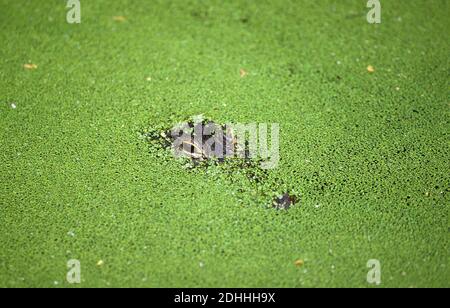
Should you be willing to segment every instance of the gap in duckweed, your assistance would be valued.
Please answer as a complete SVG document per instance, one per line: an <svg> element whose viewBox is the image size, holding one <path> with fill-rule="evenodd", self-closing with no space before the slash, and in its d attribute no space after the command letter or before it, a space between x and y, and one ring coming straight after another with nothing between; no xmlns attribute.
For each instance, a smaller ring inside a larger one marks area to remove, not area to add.
<svg viewBox="0 0 450 308"><path fill-rule="evenodd" d="M217 171L229 181L234 183L240 179L237 175L243 175L251 188L251 193L258 195L267 201L267 207L279 210L287 210L299 203L300 199L297 194L285 191L280 194L278 190L269 183L269 170L261 168L261 159L252 158L249 151L249 141L245 139L245 147L241 148L232 130L224 124L219 124L207 119L184 121L184 128L177 125L171 127L162 125L146 129L142 133L142 137L149 143L151 151L159 156L169 157L168 153L172 153L172 159L180 161L185 169L192 170L202 170L208 173L212 170ZM190 133L181 135L174 132L182 130ZM276 180L280 187L285 187L282 180ZM248 189L240 188L238 192L249 193ZM238 157L229 157L229 153L239 153ZM215 136L218 130L224 132L219 136ZM197 134L202 134L203 138L196 138ZM210 142L214 138L214 144ZM274 189L279 193L273 193Z"/></svg>

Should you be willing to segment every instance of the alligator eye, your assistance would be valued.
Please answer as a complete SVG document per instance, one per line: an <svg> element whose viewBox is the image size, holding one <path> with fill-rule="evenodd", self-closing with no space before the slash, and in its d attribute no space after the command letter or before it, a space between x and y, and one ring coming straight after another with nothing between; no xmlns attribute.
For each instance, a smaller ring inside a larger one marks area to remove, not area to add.
<svg viewBox="0 0 450 308"><path fill-rule="evenodd" d="M283 210L287 210L298 202L298 198L295 196L288 193L282 194L284 195L279 196L273 200L273 207L277 209Z"/></svg>

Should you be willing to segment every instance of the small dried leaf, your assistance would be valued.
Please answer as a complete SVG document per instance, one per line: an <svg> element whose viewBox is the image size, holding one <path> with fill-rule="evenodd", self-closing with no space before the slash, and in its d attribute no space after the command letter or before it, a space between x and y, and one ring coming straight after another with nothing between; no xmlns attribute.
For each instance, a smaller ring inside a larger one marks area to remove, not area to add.
<svg viewBox="0 0 450 308"><path fill-rule="evenodd" d="M240 77L243 78L247 76L248 74L248 72L243 69L240 69Z"/></svg>
<svg viewBox="0 0 450 308"><path fill-rule="evenodd" d="M28 70L34 70L38 68L39 67L35 64L27 63L26 65L25 63L23 67Z"/></svg>
<svg viewBox="0 0 450 308"><path fill-rule="evenodd" d="M295 266L300 267L302 267L304 264L304 260L300 259L294 262Z"/></svg>
<svg viewBox="0 0 450 308"><path fill-rule="evenodd" d="M127 20L126 17L122 16L113 16L113 20L119 22L125 22Z"/></svg>

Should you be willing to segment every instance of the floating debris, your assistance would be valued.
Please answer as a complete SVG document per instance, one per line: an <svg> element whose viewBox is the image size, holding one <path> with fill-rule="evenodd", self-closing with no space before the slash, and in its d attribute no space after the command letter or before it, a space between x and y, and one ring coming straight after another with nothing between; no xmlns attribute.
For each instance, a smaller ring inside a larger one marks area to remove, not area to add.
<svg viewBox="0 0 450 308"><path fill-rule="evenodd" d="M23 67L28 70L34 70L38 68L39 67L35 64L29 63L25 64L24 63Z"/></svg>
<svg viewBox="0 0 450 308"><path fill-rule="evenodd" d="M113 20L117 22L125 22L127 20L126 17L122 16L113 16Z"/></svg>
<svg viewBox="0 0 450 308"><path fill-rule="evenodd" d="M294 264L296 265L294 266L300 267L304 266L304 262L305 264L304 260L300 259L298 260L296 260Z"/></svg>

